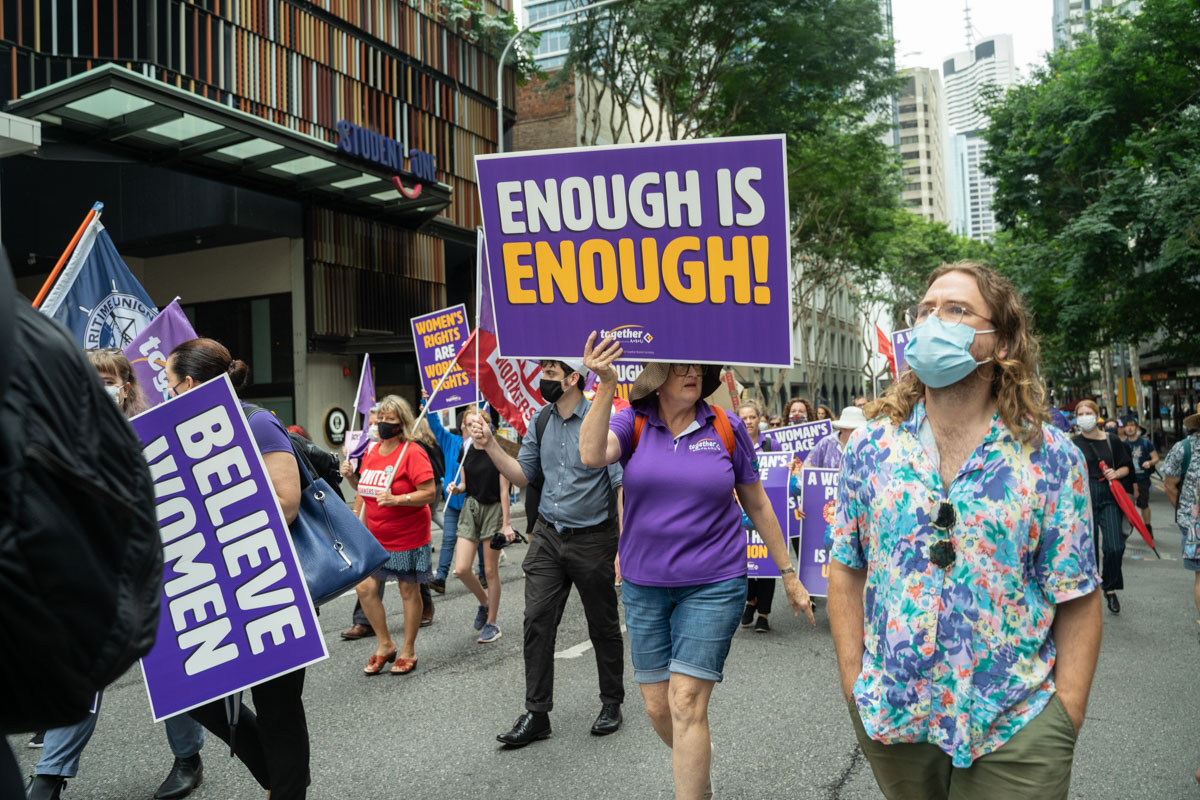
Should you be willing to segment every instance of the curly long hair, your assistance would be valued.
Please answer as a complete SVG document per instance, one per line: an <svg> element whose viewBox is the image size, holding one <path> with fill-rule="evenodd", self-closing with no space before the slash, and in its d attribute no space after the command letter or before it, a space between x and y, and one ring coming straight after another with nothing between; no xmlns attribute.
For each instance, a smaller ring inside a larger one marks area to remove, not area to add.
<svg viewBox="0 0 1200 800"><path fill-rule="evenodd" d="M984 264L974 261L959 261L937 267L928 278L927 287L949 272L961 272L973 277L989 309L1000 347L1008 347L1007 358L994 357L991 390L1004 424L1021 440L1033 445L1042 435L1042 424L1049 421L1045 387L1038 374L1040 351L1038 343L1032 332L1029 318L1014 283ZM915 405L925 396L926 386L909 369L885 394L864 410L869 420L885 414L896 425L910 416Z"/></svg>

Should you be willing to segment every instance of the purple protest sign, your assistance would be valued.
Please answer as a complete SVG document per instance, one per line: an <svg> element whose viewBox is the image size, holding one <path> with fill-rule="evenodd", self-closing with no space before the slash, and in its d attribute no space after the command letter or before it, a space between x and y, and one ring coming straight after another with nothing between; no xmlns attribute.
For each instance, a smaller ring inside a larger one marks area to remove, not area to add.
<svg viewBox="0 0 1200 800"><path fill-rule="evenodd" d="M786 538L788 534L787 522L788 508L788 488L790 455L786 453L760 452L758 456L761 479L775 515ZM747 562L748 578L781 578L779 571L756 529L746 529Z"/></svg>
<svg viewBox="0 0 1200 800"><path fill-rule="evenodd" d="M785 452L790 454L794 457L804 461L818 442L834 430L830 420L822 420L777 428L769 430L765 433L766 438L771 440L771 452Z"/></svg>
<svg viewBox="0 0 1200 800"><path fill-rule="evenodd" d="M802 485L802 497L789 496L790 515L788 524L801 529L797 570L798 577L810 593L817 596L826 596L828 583L828 555L825 549L825 542L828 529L833 522L839 470L805 467L796 483ZM804 521L797 520L795 512L796 507L803 507Z"/></svg>
<svg viewBox="0 0 1200 800"><path fill-rule="evenodd" d="M499 348L503 357L579 359L591 330L618 339L628 359L792 367L790 255L785 137L773 135L476 156L476 163Z"/></svg>
<svg viewBox="0 0 1200 800"><path fill-rule="evenodd" d="M170 389L165 374L166 358L178 344L197 338L189 321L179 306L179 297L175 299L160 312L124 350L145 396L148 406L152 408L169 399Z"/></svg>
<svg viewBox="0 0 1200 800"><path fill-rule="evenodd" d="M284 519L261 457L228 377L223 375L132 419L154 482L164 559L162 610L155 646L141 661L155 721L166 718L326 658L328 653Z"/></svg>
<svg viewBox="0 0 1200 800"><path fill-rule="evenodd" d="M424 391L431 395L428 405L429 414L475 402L476 389L471 377L458 365L456 358L470 335L465 305L459 305L411 318L417 363ZM434 390L440 382L442 387L434 395Z"/></svg>
<svg viewBox="0 0 1200 800"><path fill-rule="evenodd" d="M904 357L904 352L907 344L911 337L912 329L905 329L891 333L891 340L893 347L896 366L896 379L899 380L903 375L907 369Z"/></svg>
<svg viewBox="0 0 1200 800"><path fill-rule="evenodd" d="M617 384L615 388L615 397L628 402L630 393L636 379L643 369L642 362L634 362L621 360L613 363L614 370L617 374ZM590 392L594 391L598 380L595 372L589 372L584 391Z"/></svg>

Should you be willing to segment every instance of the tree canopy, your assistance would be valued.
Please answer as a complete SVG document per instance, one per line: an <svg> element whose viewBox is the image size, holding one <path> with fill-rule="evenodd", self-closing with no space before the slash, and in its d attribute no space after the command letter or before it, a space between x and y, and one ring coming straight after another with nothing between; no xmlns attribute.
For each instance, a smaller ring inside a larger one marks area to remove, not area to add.
<svg viewBox="0 0 1200 800"><path fill-rule="evenodd" d="M1053 53L1025 84L991 96L985 108L992 122L984 134L990 148L984 171L997 179L994 212L1009 234L997 257L1033 306L1050 374L1066 382L1086 374L1087 353L1120 343L1152 344L1160 355L1188 361L1200 357L1200 142L1200 6L1193 0L1144 0L1139 14L1096 13L1090 33L1079 36L1072 49Z"/></svg>

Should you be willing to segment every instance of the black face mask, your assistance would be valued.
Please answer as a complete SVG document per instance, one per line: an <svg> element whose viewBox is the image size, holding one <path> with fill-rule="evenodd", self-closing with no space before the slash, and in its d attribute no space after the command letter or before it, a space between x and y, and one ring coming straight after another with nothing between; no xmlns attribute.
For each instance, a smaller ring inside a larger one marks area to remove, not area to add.
<svg viewBox="0 0 1200 800"><path fill-rule="evenodd" d="M558 401L564 395L564 390L561 382L543 378L540 382L539 390L544 400L548 403L552 404Z"/></svg>
<svg viewBox="0 0 1200 800"><path fill-rule="evenodd" d="M377 424L378 434L381 440L385 440L393 438L401 433L402 427L399 423L383 422L382 421Z"/></svg>

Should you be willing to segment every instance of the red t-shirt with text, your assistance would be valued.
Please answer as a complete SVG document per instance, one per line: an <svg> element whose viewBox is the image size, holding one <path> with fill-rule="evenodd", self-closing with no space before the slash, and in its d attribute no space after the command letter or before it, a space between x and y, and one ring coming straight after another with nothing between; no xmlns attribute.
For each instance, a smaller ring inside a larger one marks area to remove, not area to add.
<svg viewBox="0 0 1200 800"><path fill-rule="evenodd" d="M434 473L427 454L418 443L411 441L398 468L392 473L403 444L386 456L379 454L380 444L373 444L363 458L360 473L358 492L365 504L367 527L385 549L391 552L401 552L421 547L431 542L431 512L429 506L380 506L376 497L386 490L397 496L414 493L419 485L434 479Z"/></svg>

